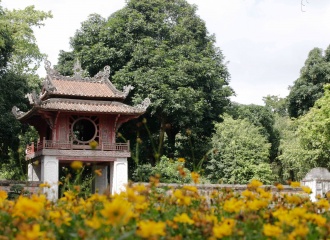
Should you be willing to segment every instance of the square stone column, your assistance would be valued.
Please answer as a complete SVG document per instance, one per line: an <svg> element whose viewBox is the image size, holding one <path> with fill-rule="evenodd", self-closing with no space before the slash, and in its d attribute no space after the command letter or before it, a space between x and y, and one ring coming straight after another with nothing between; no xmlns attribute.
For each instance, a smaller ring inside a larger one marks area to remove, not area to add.
<svg viewBox="0 0 330 240"><path fill-rule="evenodd" d="M117 158L116 161L110 163L110 176L111 194L113 194L118 193L125 190L125 186L127 185L128 181L128 169L127 158Z"/></svg>
<svg viewBox="0 0 330 240"><path fill-rule="evenodd" d="M43 188L43 193L46 194L48 199L54 201L58 200L58 191L59 171L59 160L55 158L57 157L51 156L42 156L41 165L41 181L50 185L50 188L46 188L48 187Z"/></svg>
<svg viewBox="0 0 330 240"><path fill-rule="evenodd" d="M41 181L41 163L37 161L33 162L28 164L28 181Z"/></svg>
<svg viewBox="0 0 330 240"><path fill-rule="evenodd" d="M95 180L94 178L93 185L93 192L96 193L102 194L106 191L109 186L108 181L108 165L95 165L97 166L93 166L93 172L95 175ZM100 171L102 175L100 176L99 176L96 174L94 172L96 170L100 170Z"/></svg>

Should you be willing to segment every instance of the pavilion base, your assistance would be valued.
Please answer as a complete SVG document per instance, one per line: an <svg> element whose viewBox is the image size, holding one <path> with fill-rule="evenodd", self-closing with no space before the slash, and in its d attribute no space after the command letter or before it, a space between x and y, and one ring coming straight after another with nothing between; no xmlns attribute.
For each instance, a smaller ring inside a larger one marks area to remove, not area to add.
<svg viewBox="0 0 330 240"><path fill-rule="evenodd" d="M119 193L124 190L128 182L128 169L127 158L116 158L116 161L105 162L99 163L93 166L92 172L95 176L92 187L92 192L100 194L115 194ZM59 184L59 167L62 160L58 160L56 156L41 156L41 161L34 161L28 165L28 181L40 181L49 184L49 187L45 187L41 190L47 197L50 201L56 201L59 197L58 182Z"/></svg>

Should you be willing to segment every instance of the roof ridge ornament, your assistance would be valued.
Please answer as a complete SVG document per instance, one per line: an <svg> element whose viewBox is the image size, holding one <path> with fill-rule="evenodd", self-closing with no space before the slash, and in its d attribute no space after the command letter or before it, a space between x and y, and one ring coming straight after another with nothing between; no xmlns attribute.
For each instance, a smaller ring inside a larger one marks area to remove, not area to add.
<svg viewBox="0 0 330 240"><path fill-rule="evenodd" d="M104 67L104 71L99 71L94 77L94 79L98 80L97 82L103 83L107 81L109 81L110 75L110 67L111 66L107 65Z"/></svg>
<svg viewBox="0 0 330 240"><path fill-rule="evenodd" d="M128 95L130 91L134 89L135 88L131 85L125 85L123 88L123 92L125 97Z"/></svg>
<svg viewBox="0 0 330 240"><path fill-rule="evenodd" d="M12 111L13 115L17 118L18 118L25 114L25 112L21 111L17 106L13 106Z"/></svg>
<svg viewBox="0 0 330 240"><path fill-rule="evenodd" d="M45 68L47 75L51 76L52 77L56 76L60 76L59 72L56 70L52 68L51 67L51 63L46 57L44 61Z"/></svg>
<svg viewBox="0 0 330 240"><path fill-rule="evenodd" d="M139 103L136 107L139 109L141 109L146 110L149 106L151 104L151 100L149 98L145 98L141 103L140 105Z"/></svg>
<svg viewBox="0 0 330 240"><path fill-rule="evenodd" d="M31 105L34 104L32 105L37 105L37 106L41 104L41 95L37 95L36 91L34 90L33 89L32 93L30 93L26 94L26 96L28 99Z"/></svg>
<svg viewBox="0 0 330 240"><path fill-rule="evenodd" d="M74 74L74 79L78 79L79 80L83 78L82 76L83 70L81 66L81 64L79 60L78 58L74 64L73 70Z"/></svg>

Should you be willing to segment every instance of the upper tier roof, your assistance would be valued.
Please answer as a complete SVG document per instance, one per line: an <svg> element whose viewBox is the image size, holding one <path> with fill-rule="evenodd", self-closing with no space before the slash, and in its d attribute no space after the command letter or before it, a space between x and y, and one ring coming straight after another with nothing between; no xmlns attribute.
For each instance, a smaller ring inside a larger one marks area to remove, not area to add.
<svg viewBox="0 0 330 240"><path fill-rule="evenodd" d="M44 81L42 92L41 99L46 99L52 97L78 98L81 99L94 99L111 100L115 99L120 100L124 100L130 91L133 87L129 85L124 87L123 91L117 90L114 85L110 82L109 78L110 74L110 67L106 66L103 71L101 71L93 77L82 77L83 71L78 61L74 67L74 76L71 77L62 75L57 71L51 68L51 65L49 61L45 61L45 68L47 72L47 76Z"/></svg>
<svg viewBox="0 0 330 240"><path fill-rule="evenodd" d="M139 116L145 112L151 101L147 98L140 104L136 106L129 106L123 103L122 102L133 87L131 86L125 86L123 91L118 91L109 79L110 71L110 67L106 66L103 71L101 71L93 77L82 77L83 70L82 70L78 61L75 65L73 77L64 76L50 67L51 65L49 61L45 61L45 66L47 73L40 96L34 92L27 95L31 104L33 105L32 109L27 112L20 111L17 107L13 107L12 111L16 118L23 121L41 113L39 112L52 112L56 111L67 112L95 113L106 114L118 114Z"/></svg>

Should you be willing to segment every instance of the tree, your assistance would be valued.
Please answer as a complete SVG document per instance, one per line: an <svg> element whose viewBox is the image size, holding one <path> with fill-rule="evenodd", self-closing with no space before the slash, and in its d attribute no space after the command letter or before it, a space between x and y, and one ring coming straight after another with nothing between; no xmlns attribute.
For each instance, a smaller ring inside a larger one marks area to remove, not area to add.
<svg viewBox="0 0 330 240"><path fill-rule="evenodd" d="M0 102L0 155L2 168L4 164L12 163L18 167L20 158L19 153L19 137L23 135L26 130L21 125L14 117L11 110L14 105L18 106L22 111L27 110L27 101L24 96L33 88L37 86L41 83L40 78L36 76L35 71L43 56L40 52L33 34L33 27L38 27L42 26L42 21L51 16L50 14L35 10L33 6L21 10L16 10L10 11L6 9L4 11L0 6L0 47L1 51L0 64L0 87L1 91Z"/></svg>
<svg viewBox="0 0 330 240"><path fill-rule="evenodd" d="M317 100L312 108L304 115L295 120L291 120L287 119L286 124L286 131L283 131L280 150L281 154L279 158L281 160L283 168L283 176L292 180L301 180L309 170L315 167L321 167L330 168L330 152L329 154L330 145L329 141L330 135L330 109L329 105L330 99L330 86L325 84L324 90L325 88L324 96ZM285 120L281 122L285 125Z"/></svg>
<svg viewBox="0 0 330 240"><path fill-rule="evenodd" d="M213 127L212 121L220 121L219 116L228 104L232 91L228 85L229 75L222 52L215 45L215 38L208 33L204 22L196 14L196 7L188 4L185 0L130 0L125 7L112 15L106 20L98 15L91 15L87 21L83 22L81 28L70 41L74 56L79 58L83 66L92 75L106 65L110 65L112 81L119 89L126 85L130 84L135 87L128 99L130 103L137 104L147 97L151 98L151 104L145 117L153 125L150 129L153 135L157 134L157 151L162 155L166 138L168 145L168 154L173 154L175 149L175 141L178 133L185 134L186 129L191 129L200 139L211 135ZM69 53L61 52L58 69L65 69L65 58ZM67 64L72 64L70 60Z"/></svg>
<svg viewBox="0 0 330 240"><path fill-rule="evenodd" d="M271 147L269 150L269 163L275 162L278 153L279 139L279 134L277 130L274 126L275 122L275 116L269 107L252 104L248 105L240 104L236 103L232 103L230 107L227 109L227 113L231 115L235 119L246 119L255 126L259 128L260 134L266 137L266 138L271 145Z"/></svg>
<svg viewBox="0 0 330 240"><path fill-rule="evenodd" d="M263 97L263 100L265 104L266 108L270 109L275 115L283 116L287 116L288 115L287 108L287 100L286 98L282 98L278 96L272 95L268 95L265 97Z"/></svg>
<svg viewBox="0 0 330 240"><path fill-rule="evenodd" d="M323 94L323 85L330 82L330 45L323 55L322 49L318 48L311 50L306 61L304 66L300 72L300 77L295 81L293 86L290 88L290 92L287 98L288 102L288 110L290 117L294 117L296 118L308 112L310 108L314 105L315 101L320 98Z"/></svg>
<svg viewBox="0 0 330 240"><path fill-rule="evenodd" d="M330 109L329 105L330 101L330 85L324 85L325 92L323 97L316 101L315 106L311 108L309 112L298 120L298 132L301 137L301 144L303 148L309 151L313 158L309 159L310 163L309 162L310 166L317 167L323 167L330 168L330 151L329 153L330 145Z"/></svg>
<svg viewBox="0 0 330 240"><path fill-rule="evenodd" d="M207 176L212 182L235 183L245 184L254 179L260 180L266 184L270 184L274 181L275 177L268 162L269 160L269 151L270 145L265 137L260 134L260 128L255 126L246 119L239 119L235 120L228 115L225 115L224 122L215 124L216 131L212 138L212 142L214 151L210 160L207 165Z"/></svg>

